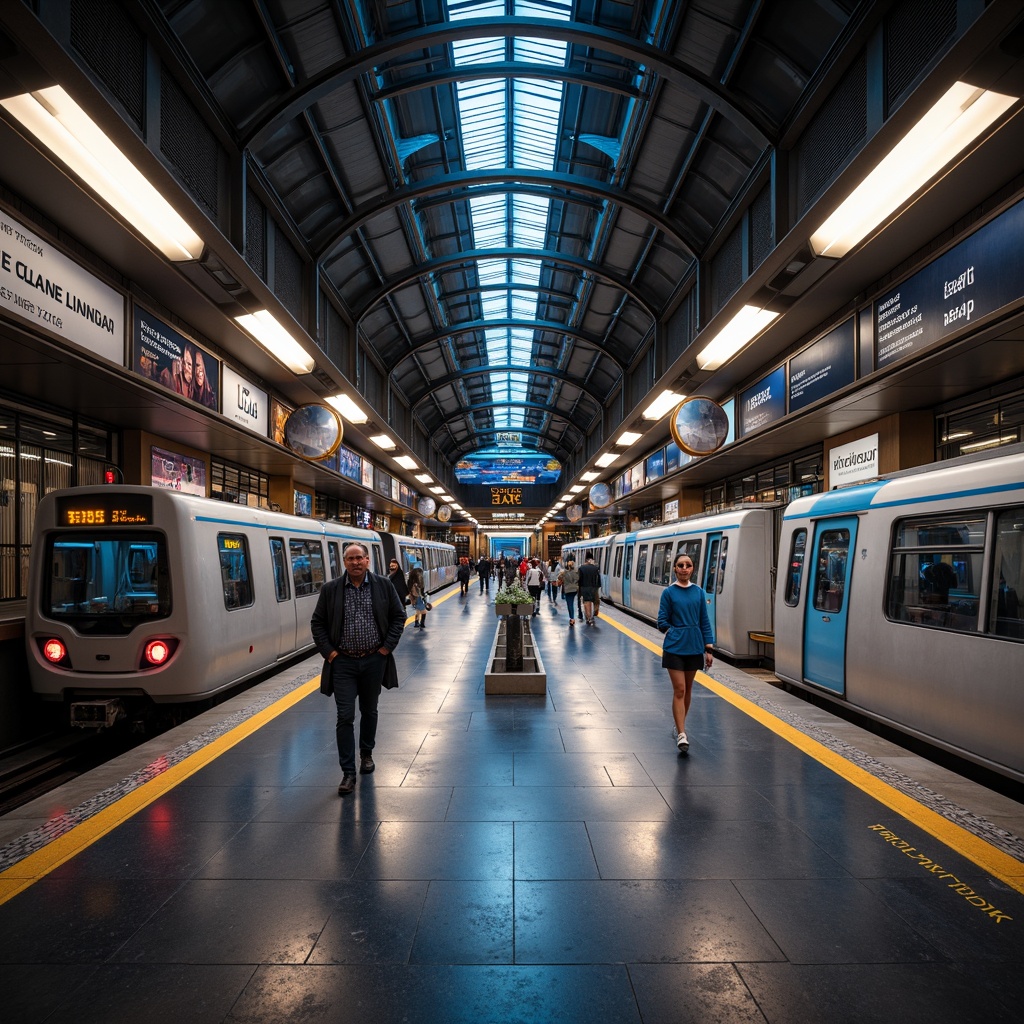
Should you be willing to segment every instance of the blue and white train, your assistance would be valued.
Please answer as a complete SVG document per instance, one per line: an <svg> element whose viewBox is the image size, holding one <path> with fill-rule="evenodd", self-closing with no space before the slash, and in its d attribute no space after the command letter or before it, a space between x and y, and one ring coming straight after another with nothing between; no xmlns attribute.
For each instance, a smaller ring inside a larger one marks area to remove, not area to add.
<svg viewBox="0 0 1024 1024"><path fill-rule="evenodd" d="M322 585L343 573L343 550L354 541L370 549L372 571L386 575L387 550L401 550L408 538L385 535L340 524L225 503L165 489L137 486L94 486L55 491L43 497L35 519L25 624L27 654L32 690L44 699L65 701L73 724L102 727L158 704L190 703L213 697L312 647L309 621ZM431 590L443 585L444 567L455 564L455 547L417 541L424 562L434 573Z"/></svg>
<svg viewBox="0 0 1024 1024"><path fill-rule="evenodd" d="M747 507L648 529L564 545L561 557L573 556L579 565L591 550L601 570L603 598L655 622L661 590L672 580L671 561L684 550L693 556L697 581L705 588L719 651L736 658L757 654L760 640L774 636L775 673L783 682L1024 783L1024 510L1024 444L888 475L885 479L796 499L785 508Z"/></svg>

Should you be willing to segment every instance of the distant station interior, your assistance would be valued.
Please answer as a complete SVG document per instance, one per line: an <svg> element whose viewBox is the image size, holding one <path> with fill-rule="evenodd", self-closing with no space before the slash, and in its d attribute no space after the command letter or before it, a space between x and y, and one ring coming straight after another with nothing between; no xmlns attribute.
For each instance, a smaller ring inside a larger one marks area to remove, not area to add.
<svg viewBox="0 0 1024 1024"><path fill-rule="evenodd" d="M271 708L266 722L131 821L237 822L154 868L121 944L0 940L0 976L19 982L16 1020L128 1020L134 964L145 992L217 975L209 1008L160 997L157 1020L381 1020L493 1021L880 1020L890 983L911 992L891 1020L1020 1020L1024 914L1024 480L1024 4L1008 0L9 0L0 5L0 775L33 746L121 718L105 689L76 722L69 705L90 686L44 679L82 654L48 651L47 616L86 638L90 669L116 674L91 631L104 615L123 634L188 593L155 546L162 488L194 497L195 561L214 564L215 617L272 597L293 607L276 663L248 673L226 706ZM308 614L352 538L367 545L374 572L422 567L436 611L397 648L400 688L382 697L381 770L339 802L331 730L315 687ZM231 904L212 866L257 872L260 846L238 837L265 828L272 860L298 820L348 827L340 889L326 897L282 855L259 885L277 911L290 912L275 878L297 886L295 928L325 929L308 947L244 945L219 962L210 928L190 948L186 921L209 898ZM58 821L116 780L0 813L0 921L106 928L66 890L149 848L116 830L30 876ZM715 622L714 668L698 675L697 725L687 759L675 749L657 617L679 554L689 553ZM497 696L483 685L495 631L513 628L489 607L506 581L491 564L540 566L545 591L520 628L548 675L534 696ZM935 842L989 917L950 940L963 912L919 894L921 867L892 869L887 854ZM743 941L680 939L658 902L691 897L716 921L742 920ZM392 938L356 949L336 907L380 899L393 910L400 891L423 915L372 918ZM602 579L597 612L569 621L556 572L594 557ZM807 966L832 936L778 910L786 898L836 916L847 936L868 921L822 974ZM875 761L904 765L932 763L869 823ZM265 522L275 564L264 585L230 553ZM84 528L121 526L117 571L100 583ZM244 811L203 802L213 787L268 786ZM840 746L793 739L821 728L863 745L847 773ZM731 845L766 871L746 878L738 854L718 876L711 848ZM153 738L125 772L176 762ZM201 729L165 715L184 761ZM693 842L686 820L710 829L688 862L661 844ZM135 791L134 781L80 816L85 826ZM651 914L651 935L622 933L629 914ZM189 641L169 632L159 657L185 657ZM81 1017L68 995L78 987L101 998ZM135 929L166 898L170 925ZM938 786L959 806L946 833ZM311 982L313 963L355 972ZM463 843L494 857L493 872L474 864ZM714 821L713 787L731 819ZM779 842L799 866L789 879ZM968 978L985 994L972 1010Z"/></svg>

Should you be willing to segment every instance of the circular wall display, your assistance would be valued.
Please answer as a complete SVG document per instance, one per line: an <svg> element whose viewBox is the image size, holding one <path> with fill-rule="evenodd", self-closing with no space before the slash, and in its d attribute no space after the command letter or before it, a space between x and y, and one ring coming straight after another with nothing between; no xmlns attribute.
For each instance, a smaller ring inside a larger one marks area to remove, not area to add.
<svg viewBox="0 0 1024 1024"><path fill-rule="evenodd" d="M720 405L711 399L703 396L694 396L683 401L671 415L670 428L674 441L683 452L692 456L703 456L718 451L728 436L729 425L727 415Z"/></svg>
<svg viewBox="0 0 1024 1024"><path fill-rule="evenodd" d="M436 514L437 520L443 523L450 521L452 514L452 510L447 504L442 504L437 510Z"/></svg>
<svg viewBox="0 0 1024 1024"><path fill-rule="evenodd" d="M576 522L582 518L583 513L581 505L577 504L571 504L566 509L566 517L572 522Z"/></svg>
<svg viewBox="0 0 1024 1024"><path fill-rule="evenodd" d="M437 507L435 498L425 496L420 498L417 503L417 510L420 515L428 518L433 515Z"/></svg>
<svg viewBox="0 0 1024 1024"><path fill-rule="evenodd" d="M290 414L284 424L284 444L294 453L307 460L316 461L328 458L336 452L342 440L343 430L341 418L334 409L320 404L313 403L300 406Z"/></svg>
<svg viewBox="0 0 1024 1024"><path fill-rule="evenodd" d="M601 509L606 507L612 503L613 499L613 493L610 487L607 483L596 483L591 486L588 497L591 508Z"/></svg>

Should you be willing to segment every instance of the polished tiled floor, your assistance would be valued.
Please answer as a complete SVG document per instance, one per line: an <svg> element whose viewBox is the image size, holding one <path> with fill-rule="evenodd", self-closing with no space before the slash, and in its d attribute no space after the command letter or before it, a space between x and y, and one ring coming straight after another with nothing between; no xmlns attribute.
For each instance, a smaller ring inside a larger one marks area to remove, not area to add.
<svg viewBox="0 0 1024 1024"><path fill-rule="evenodd" d="M568 628L564 607L545 604L533 626L548 675L547 697L484 697L483 676L495 624L492 608L474 586L465 599L454 593L437 602L424 631L408 629L398 650L402 686L382 696L375 774L360 777L355 795L339 799L332 702L314 692L0 906L0 974L4 1021L101 1022L540 1022L928 1022L1021 1021L1024 1002L1024 895L927 830L855 785L710 689L697 686L690 721L691 754L678 757L670 733L670 688L657 656L614 623L651 640L655 632L610 608L598 626ZM940 802L945 782L961 813L1000 836L1003 852L1021 850L1023 809L729 668L715 665L717 680L845 747L858 739L864 758ZM0 851L34 849L61 815L123 778L136 766L120 761L0 821ZM226 707L143 748L146 758L234 713ZM242 708L270 685L287 688L311 678L319 666L311 660L233 702Z"/></svg>

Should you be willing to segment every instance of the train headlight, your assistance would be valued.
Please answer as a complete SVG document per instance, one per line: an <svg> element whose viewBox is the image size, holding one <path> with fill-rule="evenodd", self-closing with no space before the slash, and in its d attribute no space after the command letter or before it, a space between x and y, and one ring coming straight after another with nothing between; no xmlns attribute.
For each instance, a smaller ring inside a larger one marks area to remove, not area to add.
<svg viewBox="0 0 1024 1024"><path fill-rule="evenodd" d="M140 668L150 668L162 666L168 661L173 654L177 646L177 640L172 638L161 638L148 641L143 650Z"/></svg>
<svg viewBox="0 0 1024 1024"><path fill-rule="evenodd" d="M65 661L68 655L67 649L63 641L57 638L51 638L46 640L42 644L42 652L45 659L52 664L59 664Z"/></svg>

